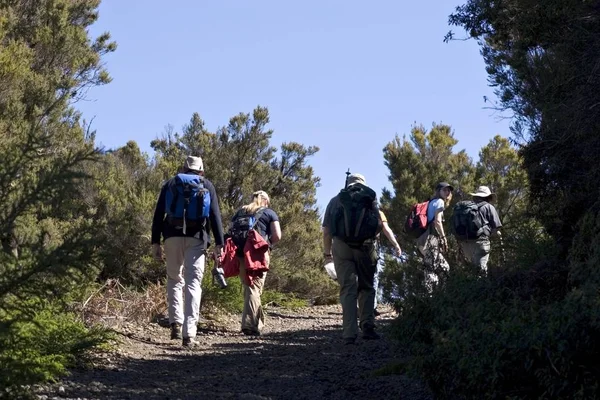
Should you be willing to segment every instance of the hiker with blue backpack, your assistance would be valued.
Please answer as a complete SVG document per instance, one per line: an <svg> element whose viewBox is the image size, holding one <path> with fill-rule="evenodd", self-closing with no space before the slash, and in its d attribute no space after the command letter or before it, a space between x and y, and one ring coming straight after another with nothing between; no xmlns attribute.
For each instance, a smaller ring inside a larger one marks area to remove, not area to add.
<svg viewBox="0 0 600 400"><path fill-rule="evenodd" d="M152 225L152 235L151 239L153 254L157 260L163 260L163 250L161 246L161 235L163 239L167 274L167 290L168 310L172 341L182 339L183 346L190 347L197 344L196 336L202 290L201 285L204 272L207 251L210 245L210 233L214 238L214 258L220 258L224 241L219 203L214 185L204 177L204 166L201 158L196 156L188 156L181 171L162 186L155 209Z"/></svg>
<svg viewBox="0 0 600 400"><path fill-rule="evenodd" d="M465 259L472 265L485 273L487 272L487 265L491 249L490 237L494 235L501 237L500 229L502 225L496 208L490 203L494 201L496 195L486 186L480 186L474 193L470 193L472 200L458 202L455 206L452 218L452 225L453 233L458 241Z"/></svg>
<svg viewBox="0 0 600 400"><path fill-rule="evenodd" d="M243 287L244 303L241 324L242 331L245 335L254 336L259 336L264 326L265 318L261 302L261 296L270 262L270 248L281 239L281 229L278 216L275 211L270 208L270 198L265 191L260 190L253 193L253 201L239 209L232 218L230 228L227 235L235 245L239 268L239 276Z"/></svg>
<svg viewBox="0 0 600 400"><path fill-rule="evenodd" d="M379 335L375 332L374 303L375 298L374 279L377 268L378 255L375 244L376 239L382 228L382 223L377 205L376 193L366 185L364 175L348 173L345 188L337 195L331 199L326 208L322 225L323 231L324 255L326 263L333 262L340 287L340 299L343 317L343 339L345 344L354 344L358 334L357 316L364 340L379 339Z"/></svg>

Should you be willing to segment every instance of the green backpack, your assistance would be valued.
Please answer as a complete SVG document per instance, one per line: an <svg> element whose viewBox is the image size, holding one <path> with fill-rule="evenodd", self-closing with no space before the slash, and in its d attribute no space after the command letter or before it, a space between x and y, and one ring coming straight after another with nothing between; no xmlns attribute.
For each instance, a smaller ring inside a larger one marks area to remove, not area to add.
<svg viewBox="0 0 600 400"><path fill-rule="evenodd" d="M452 231L458 241L474 240L481 236L484 232L484 228L486 223L480 211L480 208L487 203L483 202L478 203L469 200L459 202L455 205L451 221L452 223Z"/></svg>

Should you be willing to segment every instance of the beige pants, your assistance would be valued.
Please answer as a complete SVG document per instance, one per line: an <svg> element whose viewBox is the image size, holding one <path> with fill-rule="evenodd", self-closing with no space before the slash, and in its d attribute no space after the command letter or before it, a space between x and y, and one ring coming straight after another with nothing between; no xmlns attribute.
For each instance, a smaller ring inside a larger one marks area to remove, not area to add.
<svg viewBox="0 0 600 400"><path fill-rule="evenodd" d="M166 256L168 313L170 323L177 323L182 324L182 333L185 338L192 338L196 336L202 290L201 286L205 265L205 250L203 246L203 242L196 238L190 237L170 237L163 242ZM185 289L185 303L183 296Z"/></svg>
<svg viewBox="0 0 600 400"><path fill-rule="evenodd" d="M481 269L483 272L487 272L487 265L489 258L491 247L489 238L485 237L477 240L467 241L460 242L461 249L465 257L470 264L476 267Z"/></svg>
<svg viewBox="0 0 600 400"><path fill-rule="evenodd" d="M361 329L374 328L374 306L375 292L373 284L376 270L378 256L374 245L366 245L358 249L352 248L342 241L334 237L332 245L332 253L338 282L340 286L340 298L343 314L343 338L355 338L358 332L357 321L358 316Z"/></svg>
<svg viewBox="0 0 600 400"><path fill-rule="evenodd" d="M263 273L262 278L254 277L252 286L247 285L245 278L246 271L244 259L240 257L238 257L240 264L240 272L239 276L243 287L244 305L242 315L241 328L242 330L247 329L260 333L264 326L265 320L265 316L261 302L261 297L266 277L266 272ZM268 251L266 254L267 264L268 266L270 262L270 255Z"/></svg>

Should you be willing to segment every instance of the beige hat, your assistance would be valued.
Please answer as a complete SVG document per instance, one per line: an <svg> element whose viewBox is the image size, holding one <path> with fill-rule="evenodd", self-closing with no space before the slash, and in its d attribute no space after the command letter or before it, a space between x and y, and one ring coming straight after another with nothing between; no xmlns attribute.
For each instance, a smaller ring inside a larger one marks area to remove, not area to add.
<svg viewBox="0 0 600 400"><path fill-rule="evenodd" d="M469 194L472 196L478 197L485 198L492 196L496 195L495 194L491 192L491 190L486 186L481 186L477 188L476 192Z"/></svg>
<svg viewBox="0 0 600 400"><path fill-rule="evenodd" d="M188 156L183 167L189 170L200 172L204 170L203 167L203 162L200 156Z"/></svg>
<svg viewBox="0 0 600 400"><path fill-rule="evenodd" d="M347 180L347 184L348 186L359 183L366 186L366 181L364 176L360 174L356 173L348 176Z"/></svg>

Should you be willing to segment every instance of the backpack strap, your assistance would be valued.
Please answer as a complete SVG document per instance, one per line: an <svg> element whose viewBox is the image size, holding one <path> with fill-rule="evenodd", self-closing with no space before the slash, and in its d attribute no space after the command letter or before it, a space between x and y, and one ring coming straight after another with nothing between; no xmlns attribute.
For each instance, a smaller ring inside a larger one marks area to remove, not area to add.
<svg viewBox="0 0 600 400"><path fill-rule="evenodd" d="M486 227L489 226L489 222L482 212L481 213L481 208L488 204L490 204L485 201L480 201L482 202L477 203L477 209L483 223L482 227L480 228L482 231L480 235L478 237L486 234ZM489 238L489 235L485 235L488 236Z"/></svg>
<svg viewBox="0 0 600 400"><path fill-rule="evenodd" d="M197 213L199 220L203 214L204 200L204 196L208 194L208 190L205 188L204 183L204 178L201 176L199 176L198 192L197 199Z"/></svg>
<svg viewBox="0 0 600 400"><path fill-rule="evenodd" d="M263 206L256 210L254 214L254 223L251 229L255 229L255 227L260 217L263 215L267 208Z"/></svg>
<svg viewBox="0 0 600 400"><path fill-rule="evenodd" d="M174 176L169 183L169 188L173 194L173 198L171 202L170 211L171 215L174 215L176 210L176 206L179 195L179 191L177 189L177 176Z"/></svg>

